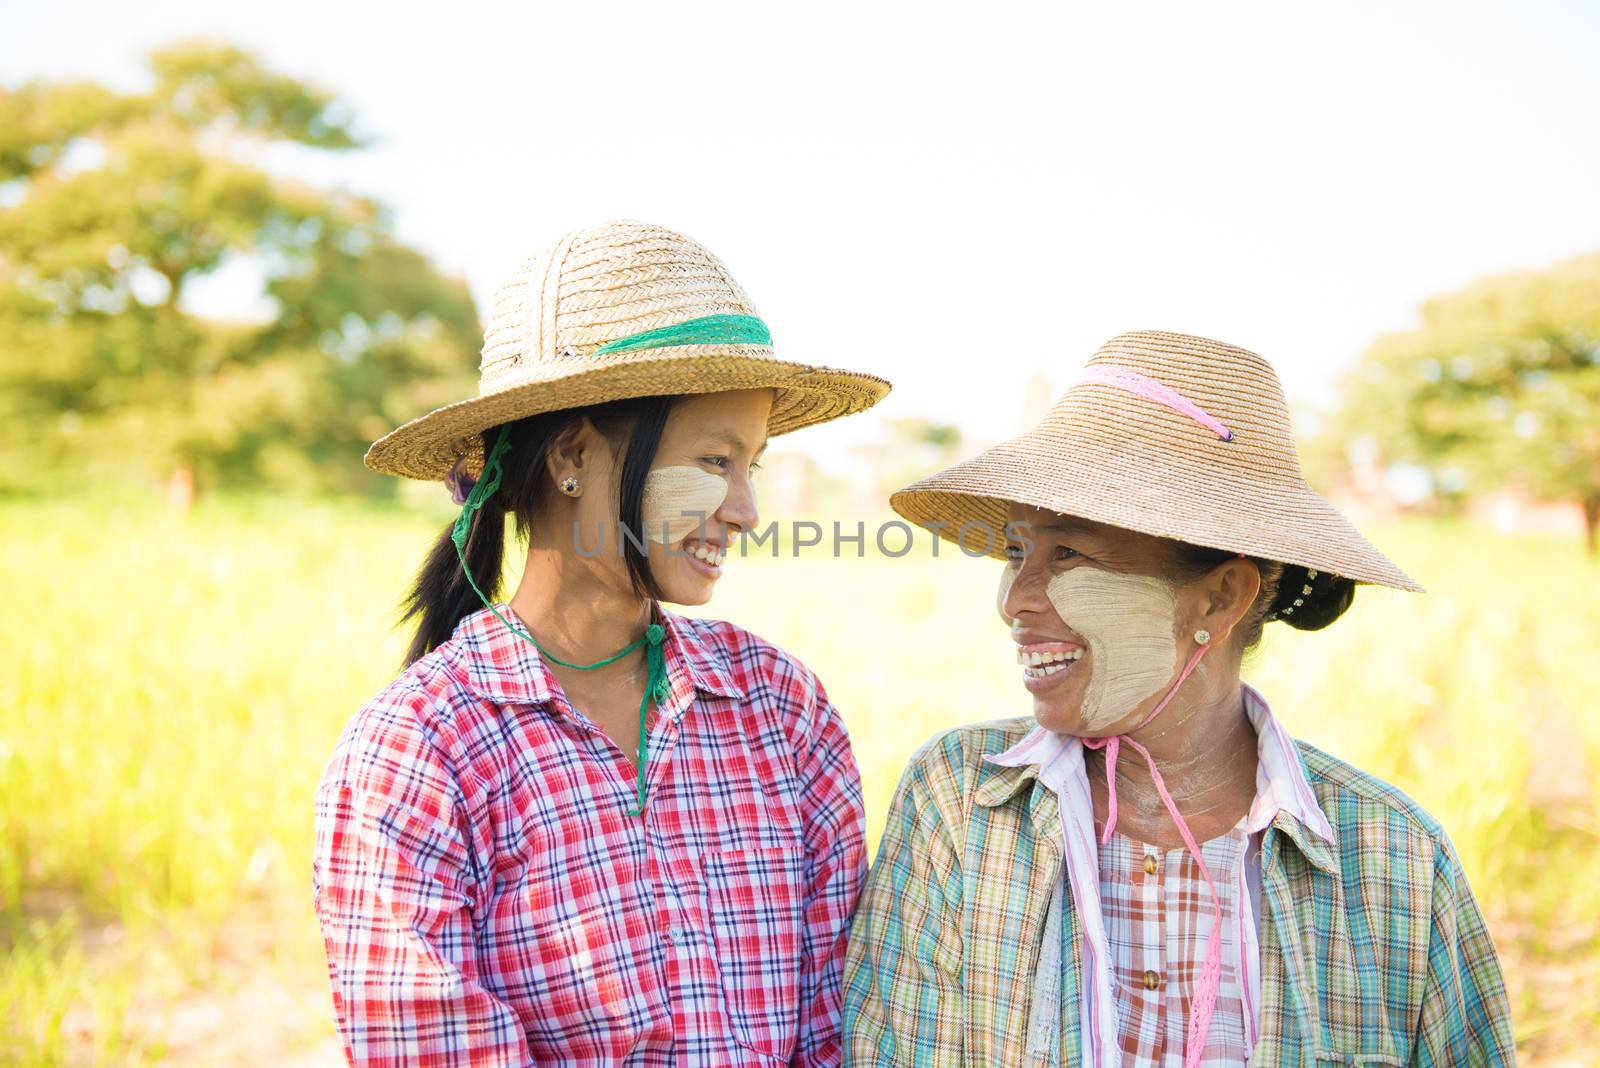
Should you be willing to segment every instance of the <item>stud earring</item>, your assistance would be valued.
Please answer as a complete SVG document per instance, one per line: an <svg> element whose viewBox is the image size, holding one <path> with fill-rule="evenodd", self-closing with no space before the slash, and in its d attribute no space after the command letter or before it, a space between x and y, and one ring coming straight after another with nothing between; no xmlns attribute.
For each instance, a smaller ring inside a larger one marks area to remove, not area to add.
<svg viewBox="0 0 1600 1068"><path fill-rule="evenodd" d="M559 482L559 487L562 492L569 496L575 496L579 488L579 482L574 476L567 476Z"/></svg>
<svg viewBox="0 0 1600 1068"><path fill-rule="evenodd" d="M1208 645L1212 637L1209 631L1205 629L1197 629L1194 634L1194 639L1196 643L1202 646Z"/></svg>

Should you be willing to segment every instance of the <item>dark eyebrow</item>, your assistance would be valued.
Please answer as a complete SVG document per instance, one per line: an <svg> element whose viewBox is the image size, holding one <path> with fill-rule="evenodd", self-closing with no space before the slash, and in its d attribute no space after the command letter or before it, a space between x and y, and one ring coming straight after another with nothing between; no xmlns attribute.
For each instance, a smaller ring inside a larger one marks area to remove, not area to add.
<svg viewBox="0 0 1600 1068"><path fill-rule="evenodd" d="M1084 524L1067 519L1036 525L1037 529L1053 533L1097 537L1097 532Z"/></svg>

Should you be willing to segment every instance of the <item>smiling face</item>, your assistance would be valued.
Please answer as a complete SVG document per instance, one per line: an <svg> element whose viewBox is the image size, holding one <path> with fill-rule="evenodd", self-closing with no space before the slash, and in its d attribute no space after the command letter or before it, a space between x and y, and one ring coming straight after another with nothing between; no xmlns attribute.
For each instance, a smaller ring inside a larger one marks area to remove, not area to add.
<svg viewBox="0 0 1600 1068"><path fill-rule="evenodd" d="M723 569L728 546L739 532L754 528L759 520L751 475L766 447L766 430L775 394L771 389L758 389L685 396L673 406L645 486L643 517L651 573L664 600L683 605L706 604Z"/></svg>
<svg viewBox="0 0 1600 1068"><path fill-rule="evenodd" d="M997 607L1011 629L1025 686L1034 698L1034 715L1046 729L1088 738L1125 732L1141 721L1174 680L1193 642L1179 636L1190 633L1202 592L1176 586L1165 577L1170 551L1162 539L1016 504L1009 517L1025 537L1008 540L1008 563L1002 575Z"/></svg>

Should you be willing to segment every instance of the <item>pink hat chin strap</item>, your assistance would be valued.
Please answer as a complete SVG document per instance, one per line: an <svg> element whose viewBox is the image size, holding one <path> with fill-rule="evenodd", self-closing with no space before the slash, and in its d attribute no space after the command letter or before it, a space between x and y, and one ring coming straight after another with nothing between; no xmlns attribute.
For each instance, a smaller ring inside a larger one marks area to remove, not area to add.
<svg viewBox="0 0 1600 1068"><path fill-rule="evenodd" d="M1102 844L1110 840L1117 822L1116 766L1121 743L1125 741L1143 756L1159 796L1200 870L1210 893L1212 904L1212 923L1202 970L1192 1002L1184 1056L1184 1068L1194 1068L1200 1063L1220 986L1220 939L1222 920L1220 896L1189 828L1165 784L1149 751L1128 734L1080 740L1089 749L1104 748L1106 752L1107 818L1101 840ZM1186 679L1193 673L1209 646L1203 644L1196 649L1167 693L1146 718L1132 730L1137 731L1150 723L1168 706Z"/></svg>

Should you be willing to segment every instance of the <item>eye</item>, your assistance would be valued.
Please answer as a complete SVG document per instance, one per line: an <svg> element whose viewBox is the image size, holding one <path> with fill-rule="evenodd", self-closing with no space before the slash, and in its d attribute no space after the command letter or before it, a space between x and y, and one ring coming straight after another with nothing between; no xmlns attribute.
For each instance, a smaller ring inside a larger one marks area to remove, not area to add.
<svg viewBox="0 0 1600 1068"><path fill-rule="evenodd" d="M1075 558L1081 555L1078 551L1068 546L1062 545L1055 548L1055 559L1060 560Z"/></svg>
<svg viewBox="0 0 1600 1068"><path fill-rule="evenodd" d="M749 468L752 472L762 470L763 466L758 462L752 462L749 466Z"/></svg>
<svg viewBox="0 0 1600 1068"><path fill-rule="evenodd" d="M703 463L722 469L727 467L729 460L728 456L704 456L699 459Z"/></svg>
<svg viewBox="0 0 1600 1068"><path fill-rule="evenodd" d="M1023 558L1023 550L1020 545L1010 544L1005 545L1005 555L1007 560L1013 563L1020 563Z"/></svg>

